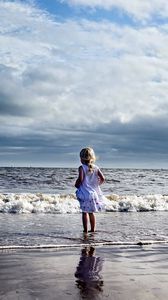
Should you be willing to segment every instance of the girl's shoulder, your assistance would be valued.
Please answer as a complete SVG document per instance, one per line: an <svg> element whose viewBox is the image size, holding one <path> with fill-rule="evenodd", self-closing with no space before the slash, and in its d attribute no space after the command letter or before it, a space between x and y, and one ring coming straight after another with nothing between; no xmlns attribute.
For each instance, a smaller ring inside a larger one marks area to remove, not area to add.
<svg viewBox="0 0 168 300"><path fill-rule="evenodd" d="M99 168L97 165L93 164L92 167L93 165L93 173L96 173L97 175Z"/></svg>
<svg viewBox="0 0 168 300"><path fill-rule="evenodd" d="M94 164L93 166L95 170L99 170L99 167L98 166Z"/></svg>
<svg viewBox="0 0 168 300"><path fill-rule="evenodd" d="M80 165L78 168L79 173L80 172L84 172L85 170L83 166L84 165Z"/></svg>
<svg viewBox="0 0 168 300"><path fill-rule="evenodd" d="M79 167L79 170L82 170L83 172L87 171L87 165L83 164L82 163Z"/></svg>

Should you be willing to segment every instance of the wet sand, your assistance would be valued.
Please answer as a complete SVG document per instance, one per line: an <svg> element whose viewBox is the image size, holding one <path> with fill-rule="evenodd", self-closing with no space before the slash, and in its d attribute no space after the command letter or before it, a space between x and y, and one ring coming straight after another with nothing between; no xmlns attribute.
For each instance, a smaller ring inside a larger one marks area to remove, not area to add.
<svg viewBox="0 0 168 300"><path fill-rule="evenodd" d="M136 300L152 300L156 299L163 300L167 299L168 289L168 245L147 245L149 246L119 247L97 247L96 249L91 247L60 250L12 250L0 251L0 300L20 299L18 300L39 299L58 299L62 300L81 299L91 299Z"/></svg>

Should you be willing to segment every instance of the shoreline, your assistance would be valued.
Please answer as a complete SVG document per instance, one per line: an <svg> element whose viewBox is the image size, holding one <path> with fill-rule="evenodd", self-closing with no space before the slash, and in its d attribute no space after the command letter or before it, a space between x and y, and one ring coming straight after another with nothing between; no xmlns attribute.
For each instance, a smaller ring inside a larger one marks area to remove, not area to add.
<svg viewBox="0 0 168 300"><path fill-rule="evenodd" d="M141 240L132 242L131 241L125 242L120 241L116 242L115 241L97 242L80 243L74 244L44 244L38 245L40 244L34 245L0 245L0 251L7 250L17 250L21 249L26 250L35 250L42 249L46 250L51 249L59 249L57 250L64 249L69 249L85 247L90 247L90 246L94 247L113 246L125 246L132 247L150 245L157 245L168 244L168 240Z"/></svg>

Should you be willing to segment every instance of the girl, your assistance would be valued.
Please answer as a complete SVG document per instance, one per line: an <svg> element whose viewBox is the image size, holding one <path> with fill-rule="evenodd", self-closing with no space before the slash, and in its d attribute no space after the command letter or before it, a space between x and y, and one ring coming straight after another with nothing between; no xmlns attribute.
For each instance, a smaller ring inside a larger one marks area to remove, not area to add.
<svg viewBox="0 0 168 300"><path fill-rule="evenodd" d="M85 148L80 151L80 159L82 164L79 168L79 174L75 184L76 189L77 187L76 196L80 203L80 207L82 211L82 219L84 232L87 233L88 231L88 214L89 216L90 224L91 228L90 232L95 232L95 228L96 222L94 212L100 211L102 209L103 205L103 195L99 185L103 183L105 179L103 174L100 170L94 163L96 160L95 154L93 149L89 147Z"/></svg>

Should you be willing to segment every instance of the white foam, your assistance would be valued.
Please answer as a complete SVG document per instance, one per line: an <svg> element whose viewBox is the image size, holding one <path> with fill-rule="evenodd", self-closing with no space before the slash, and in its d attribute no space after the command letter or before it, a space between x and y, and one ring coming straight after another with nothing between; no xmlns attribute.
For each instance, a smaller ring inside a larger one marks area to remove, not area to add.
<svg viewBox="0 0 168 300"><path fill-rule="evenodd" d="M116 195L111 195L106 197L112 202L108 206L108 202L106 205L106 210L110 211L110 210L114 211L118 211L125 212L123 211L131 212L150 211L167 211L168 209L168 196L158 195L145 195L141 196L133 195L120 196Z"/></svg>
<svg viewBox="0 0 168 300"><path fill-rule="evenodd" d="M64 195L56 194L45 194L39 193L35 194L27 193L10 193L8 194L0 194L0 212L3 213L50 213L55 214L76 213L80 213L79 203L74 194L68 194ZM160 195L142 195L144 196L130 195L121 196L113 194L111 195L107 195L104 199L104 207L106 212L111 212L116 211L123 212L127 211L128 212L153 211L168 211L168 196Z"/></svg>
<svg viewBox="0 0 168 300"><path fill-rule="evenodd" d="M69 244L48 244L42 245L44 244L36 245L8 245L0 246L0 250L7 250L26 249L31 249L29 250L38 249L59 249L63 248L65 249L72 248L76 248L92 246L94 247L111 246L138 246L149 245L164 244L168 244L168 240L139 240L141 241L136 241L134 242L130 241L124 242L120 241L116 242L111 241L103 242L99 242L93 243L95 242L89 243Z"/></svg>

